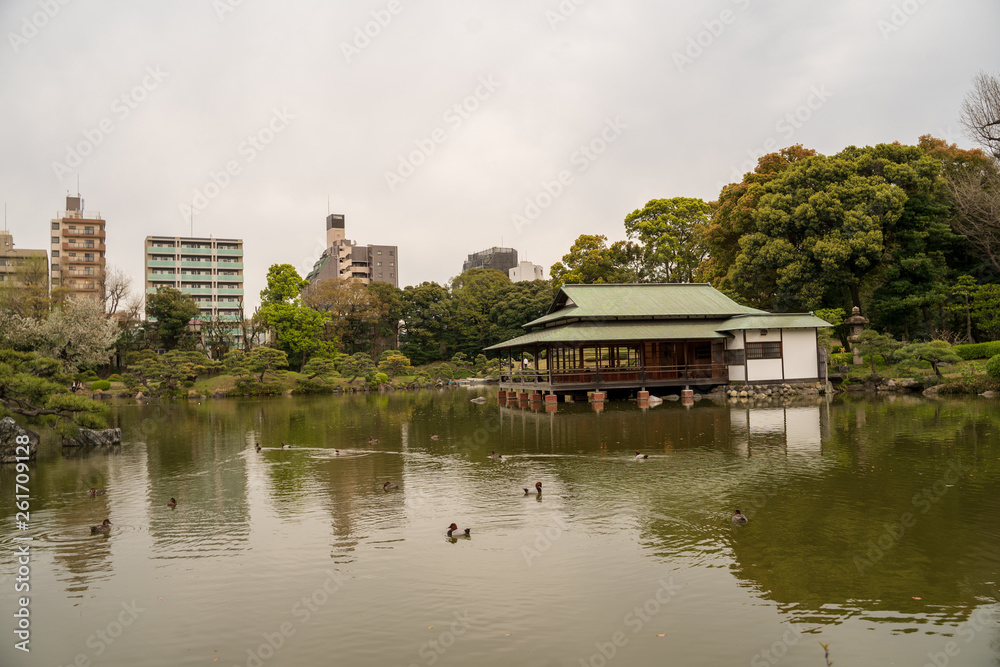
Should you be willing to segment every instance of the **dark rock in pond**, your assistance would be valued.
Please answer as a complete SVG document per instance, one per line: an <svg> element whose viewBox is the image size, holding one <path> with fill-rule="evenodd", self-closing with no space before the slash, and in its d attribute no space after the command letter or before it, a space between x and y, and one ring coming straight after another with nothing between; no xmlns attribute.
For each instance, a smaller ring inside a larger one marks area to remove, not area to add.
<svg viewBox="0 0 1000 667"><path fill-rule="evenodd" d="M37 451L40 438L38 434L22 427L10 417L6 417L0 421L0 464L15 463L19 454L17 449L18 445L17 437L23 437L27 437L28 457L30 461L37 457ZM20 450L20 456L24 456L24 450Z"/></svg>
<svg viewBox="0 0 1000 667"><path fill-rule="evenodd" d="M896 379L896 386L898 390L913 391L922 391L924 387L923 383L917 380L909 378Z"/></svg>
<svg viewBox="0 0 1000 667"><path fill-rule="evenodd" d="M117 428L98 430L82 429L82 427L74 438L63 438L63 447L101 447L116 446L121 444L121 429Z"/></svg>

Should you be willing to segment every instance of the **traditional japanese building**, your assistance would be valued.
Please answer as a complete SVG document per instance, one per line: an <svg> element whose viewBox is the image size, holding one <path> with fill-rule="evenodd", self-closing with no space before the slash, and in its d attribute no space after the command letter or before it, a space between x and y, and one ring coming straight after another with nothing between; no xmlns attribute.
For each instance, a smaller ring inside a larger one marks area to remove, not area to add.
<svg viewBox="0 0 1000 667"><path fill-rule="evenodd" d="M817 329L831 325L812 314L776 314L740 305L708 284L594 284L562 286L547 314L524 325L526 334L486 349L500 353L501 376L500 389L554 394L601 390L646 390L659 387L687 387L704 391L724 384L804 382L825 380L825 362L817 342Z"/></svg>

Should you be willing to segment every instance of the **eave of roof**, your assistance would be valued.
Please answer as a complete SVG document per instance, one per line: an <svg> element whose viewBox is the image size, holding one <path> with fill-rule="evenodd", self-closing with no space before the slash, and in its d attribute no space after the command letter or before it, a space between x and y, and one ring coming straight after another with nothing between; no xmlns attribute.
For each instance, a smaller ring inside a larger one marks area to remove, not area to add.
<svg viewBox="0 0 1000 667"><path fill-rule="evenodd" d="M655 321L602 323L604 322L578 322L558 327L539 329L490 347L485 350L495 350L529 345L557 343L618 342L630 342L648 340L675 340L718 339L727 338L726 334L719 332L718 328L723 322L719 320L693 322L688 320L662 321Z"/></svg>
<svg viewBox="0 0 1000 667"><path fill-rule="evenodd" d="M737 316L729 319L723 326L719 327L718 331L727 331L761 329L823 328L833 326L823 320L809 313L776 313L772 314Z"/></svg>

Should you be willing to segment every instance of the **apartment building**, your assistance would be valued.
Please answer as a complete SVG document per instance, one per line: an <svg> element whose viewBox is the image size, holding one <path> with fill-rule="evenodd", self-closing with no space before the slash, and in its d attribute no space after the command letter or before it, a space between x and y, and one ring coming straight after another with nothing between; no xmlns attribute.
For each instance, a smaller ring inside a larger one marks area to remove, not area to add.
<svg viewBox="0 0 1000 667"><path fill-rule="evenodd" d="M312 283L329 278L350 278L368 284L375 281L389 283L398 288L398 250L397 246L379 245L360 245L346 238L345 216L341 214L330 214L326 220L326 236L327 246L306 278Z"/></svg>
<svg viewBox="0 0 1000 667"><path fill-rule="evenodd" d="M61 217L51 219L51 260L50 283L52 288L61 287L67 289L67 296L103 299L103 284L106 266L106 222L99 213L85 211L82 196L66 196L66 208Z"/></svg>
<svg viewBox="0 0 1000 667"><path fill-rule="evenodd" d="M0 287L22 287L39 285L47 294L49 277L49 267L47 250L41 249L15 249L13 235L6 230L0 230Z"/></svg>
<svg viewBox="0 0 1000 667"><path fill-rule="evenodd" d="M240 305L244 295L243 239L226 239L160 236L147 236L144 243L145 289L146 294L154 294L159 287L171 287L192 296L198 304L200 309L199 320L215 319L238 321Z"/></svg>

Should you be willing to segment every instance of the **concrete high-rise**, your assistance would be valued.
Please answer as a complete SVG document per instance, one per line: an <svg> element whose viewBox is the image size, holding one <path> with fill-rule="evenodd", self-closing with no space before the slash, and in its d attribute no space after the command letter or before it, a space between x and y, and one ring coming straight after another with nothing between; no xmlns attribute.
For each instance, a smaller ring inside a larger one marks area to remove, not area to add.
<svg viewBox="0 0 1000 667"><path fill-rule="evenodd" d="M5 230L0 230L0 287L11 288L40 288L41 296L45 296L48 292L49 270L47 251L43 249L15 249L13 235Z"/></svg>
<svg viewBox="0 0 1000 667"><path fill-rule="evenodd" d="M199 305L199 319L239 320L240 303L244 295L243 239L227 239L159 236L146 236L144 249L145 291L147 295L155 293L158 287L171 287L192 296Z"/></svg>
<svg viewBox="0 0 1000 667"><path fill-rule="evenodd" d="M371 282L386 282L398 288L398 250L397 246L377 245L359 245L346 238L345 216L341 214L330 214L326 220L326 239L328 247L323 252L306 278L312 283L331 278L351 278L367 284Z"/></svg>
<svg viewBox="0 0 1000 667"><path fill-rule="evenodd" d="M80 296L96 299L103 299L104 280L106 265L106 221L97 213L85 212L83 199L78 195L76 197L66 196L66 209L61 217L51 220L51 266L50 279L52 288L65 288L68 296Z"/></svg>
<svg viewBox="0 0 1000 667"><path fill-rule="evenodd" d="M474 268L479 269L493 269L498 270L507 275L509 270L518 265L518 257L517 250L512 248L496 247L492 247L469 255L467 259L463 264L462 273Z"/></svg>

